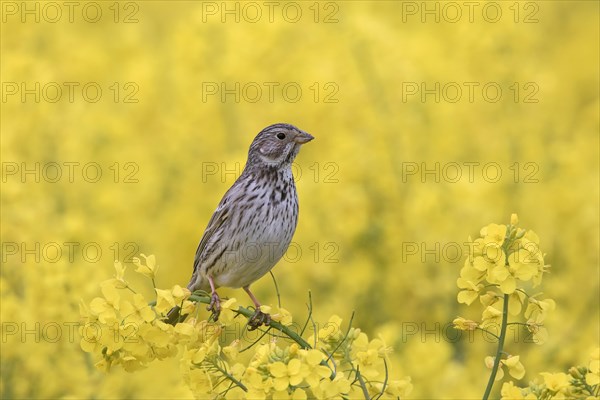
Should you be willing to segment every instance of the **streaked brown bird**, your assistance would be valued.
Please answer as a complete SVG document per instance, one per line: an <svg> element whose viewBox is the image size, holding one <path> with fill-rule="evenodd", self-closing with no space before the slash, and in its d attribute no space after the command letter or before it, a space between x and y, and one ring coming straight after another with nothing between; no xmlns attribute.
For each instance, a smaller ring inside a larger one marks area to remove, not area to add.
<svg viewBox="0 0 600 400"><path fill-rule="evenodd" d="M207 309L213 313L214 320L218 319L221 307L219 297L216 291L219 287L243 288L253 301L257 313L249 321L250 330L270 322L270 315L260 312L260 303L249 289L250 285L270 271L286 252L295 231L298 219L298 199L291 166L302 145L314 139L311 135L290 124L279 123L264 128L255 138L250 146L247 162L241 175L223 197L211 218L200 241L195 255L193 273L187 288L192 292L199 289L211 293L211 301ZM184 319L177 305L168 314L166 322L174 324Z"/></svg>

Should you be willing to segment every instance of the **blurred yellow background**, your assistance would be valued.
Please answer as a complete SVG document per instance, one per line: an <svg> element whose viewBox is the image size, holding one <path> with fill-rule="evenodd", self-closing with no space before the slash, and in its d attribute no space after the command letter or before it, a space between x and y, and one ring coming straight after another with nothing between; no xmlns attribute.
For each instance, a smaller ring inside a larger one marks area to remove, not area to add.
<svg viewBox="0 0 600 400"><path fill-rule="evenodd" d="M511 212L519 213L521 227L535 230L552 268L541 289L558 304L545 323L551 336L545 345L507 343L508 350L520 355L527 372L523 385L543 370L559 371L583 362L599 341L598 209L599 191L599 4L592 1L464 2L194 2L173 1L95 2L2 2L1 42L2 267L1 271L2 373L0 392L3 398L191 398L179 375L177 359L155 363L141 373L129 374L117 369L106 375L94 369L92 356L81 351L75 325L79 319L78 302L98 295L98 283L113 274L113 259L127 260L140 253L155 254L160 265L158 287L187 284L197 243L218 201L242 169L250 141L265 125L289 121L317 137L302 150L294 165L301 210L293 251L274 269L285 306L299 321L305 317L308 291L312 292L316 320L323 322L335 312L347 321L354 309L356 325L374 337L380 332L394 348L392 369L397 376L412 376L412 398L478 398L489 376L482 359L496 348L479 336L458 338L448 326L458 314L478 318L456 302L456 280L466 255L465 241L488 222L507 223ZM267 304L277 304L272 281L267 276L254 285L256 295ZM222 294L250 303L241 290L224 289Z"/></svg>

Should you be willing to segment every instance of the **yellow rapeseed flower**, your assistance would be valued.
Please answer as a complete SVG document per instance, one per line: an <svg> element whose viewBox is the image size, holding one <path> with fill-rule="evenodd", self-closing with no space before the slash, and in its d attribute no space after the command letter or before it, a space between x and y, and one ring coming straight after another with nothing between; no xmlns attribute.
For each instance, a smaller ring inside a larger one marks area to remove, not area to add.
<svg viewBox="0 0 600 400"><path fill-rule="evenodd" d="M140 324L144 322L149 322L153 321L156 317L155 313L148 304L148 301L141 294L137 293L133 295L133 303L126 301L122 301L120 312L123 317L125 322Z"/></svg>
<svg viewBox="0 0 600 400"><path fill-rule="evenodd" d="M525 390L522 389L514 385L515 384L511 381L504 383L501 390L501 400L535 400L536 396L531 393L524 394Z"/></svg>
<svg viewBox="0 0 600 400"><path fill-rule="evenodd" d="M527 322L527 328L532 334L534 343L539 345L544 344L547 340L549 335L547 329L539 323L531 320Z"/></svg>
<svg viewBox="0 0 600 400"><path fill-rule="evenodd" d="M482 326L492 326L499 327L501 323L502 316L502 312L494 307L488 305L485 309L482 314Z"/></svg>
<svg viewBox="0 0 600 400"><path fill-rule="evenodd" d="M494 242L490 242L485 245L482 250L482 254L480 256L476 256L473 261L473 267L481 271L488 271L498 266L504 266L506 263L506 255L503 249L500 244Z"/></svg>
<svg viewBox="0 0 600 400"><path fill-rule="evenodd" d="M509 295L509 305L508 310L511 315L519 315L521 312L522 308L522 304L525 298L525 294L520 291L516 291Z"/></svg>
<svg viewBox="0 0 600 400"><path fill-rule="evenodd" d="M156 273L158 269L158 265L156 264L156 260L154 255L147 256L144 254L139 254L145 259L145 264L143 264L140 258L136 257L133 258L133 262L137 267L135 271L149 278L154 279Z"/></svg>
<svg viewBox="0 0 600 400"><path fill-rule="evenodd" d="M276 312L272 312L271 315L272 320L276 321L280 323L285 326L287 326L291 325L293 321L291 313L287 310L283 308L279 307Z"/></svg>
<svg viewBox="0 0 600 400"><path fill-rule="evenodd" d="M203 397L213 392L213 379L207 371L203 368L196 368L189 371L188 384L193 393L197 396L203 395Z"/></svg>
<svg viewBox="0 0 600 400"><path fill-rule="evenodd" d="M456 329L463 330L474 330L478 327L478 323L474 321L466 319L462 317L458 317L453 320L453 324Z"/></svg>
<svg viewBox="0 0 600 400"><path fill-rule="evenodd" d="M134 372L141 369L145 368L145 365L139 360L132 356L126 356L120 359L120 363L125 371L130 372Z"/></svg>
<svg viewBox="0 0 600 400"><path fill-rule="evenodd" d="M174 332L176 336L178 342L182 344L193 343L198 339L199 333L195 326L194 327L193 321L188 320L184 322L176 324L174 328Z"/></svg>
<svg viewBox="0 0 600 400"><path fill-rule="evenodd" d="M457 286L464 290L459 291L457 297L457 301L468 305L472 304L478 297L480 292L483 288L483 284L476 284L472 281L461 278L457 278Z"/></svg>
<svg viewBox="0 0 600 400"><path fill-rule="evenodd" d="M150 344L154 348L163 348L169 346L173 340L173 336L174 328L170 325L162 323L158 323L154 324L144 324L140 326L137 333L139 337L143 338L143 340Z"/></svg>
<svg viewBox="0 0 600 400"><path fill-rule="evenodd" d="M235 311L237 311L239 307L238 303L236 298L231 298L223 302L221 306L221 314L219 318L219 323L220 323L226 326L233 322L236 315Z"/></svg>
<svg viewBox="0 0 600 400"><path fill-rule="evenodd" d="M529 281L537 274L541 272L541 266L543 266L543 259L540 265L540 263L534 259L530 252L523 248L511 253L508 258L511 273L518 279L522 281Z"/></svg>
<svg viewBox="0 0 600 400"><path fill-rule="evenodd" d="M480 234L482 237L484 246L488 243L493 243L497 244L501 246L504 242L506 235L507 229L506 225L501 225L492 223L484 227L480 230Z"/></svg>
<svg viewBox="0 0 600 400"><path fill-rule="evenodd" d="M171 291L174 299L177 304L181 303L184 300L188 298L191 294L190 290L177 284L172 287Z"/></svg>
<svg viewBox="0 0 600 400"><path fill-rule="evenodd" d="M393 380L389 381L385 389L384 393L394 399L407 397L413 389L410 376L406 378L401 380ZM382 389L382 383L378 382L372 382L372 386L376 391L377 393L381 393Z"/></svg>
<svg viewBox="0 0 600 400"><path fill-rule="evenodd" d="M336 338L342 337L342 332L341 328L342 320L338 315L332 315L324 326L324 327L319 330L318 335L319 339L324 340L330 340Z"/></svg>
<svg viewBox="0 0 600 400"><path fill-rule="evenodd" d="M266 376L261 373L257 368L251 366L246 369L246 372L243 377L243 383L248 387L248 391L246 395L246 399L265 399L267 394L270 393L273 386L273 379L270 375Z"/></svg>
<svg viewBox="0 0 600 400"><path fill-rule="evenodd" d="M173 295L171 290L164 289L160 289L156 288L155 290L157 294L155 309L158 313L162 314L166 314L170 309L176 305Z"/></svg>
<svg viewBox="0 0 600 400"><path fill-rule="evenodd" d="M320 400L323 399L328 399L337 398L342 394L349 393L351 386L349 380L339 374L333 381L326 379L322 380L319 386L311 388L316 398Z"/></svg>
<svg viewBox="0 0 600 400"><path fill-rule="evenodd" d="M527 307L524 315L532 322L540 323L543 322L548 312L550 312L554 310L556 306L555 301L551 299L538 300L533 297L529 297L529 303Z"/></svg>
<svg viewBox="0 0 600 400"><path fill-rule="evenodd" d="M300 384L308 372L308 368L297 358L289 361L287 365L280 361L278 361L269 365L269 371L273 377L273 388L277 391L281 391L286 389L290 386L296 386Z"/></svg>
<svg viewBox="0 0 600 400"><path fill-rule="evenodd" d="M544 382L548 390L553 394L564 393L569 386L569 376L564 373L551 373L543 372L539 374L544 378Z"/></svg>
<svg viewBox="0 0 600 400"><path fill-rule="evenodd" d="M486 368L491 369L493 368L495 357L490 356L486 356L484 359L484 363L486 367ZM503 372L502 368L498 368L497 373L495 379L497 381L502 379L504 375L504 370Z"/></svg>
<svg viewBox="0 0 600 400"><path fill-rule="evenodd" d="M523 365L520 361L520 356L509 356L505 359L500 362L507 367L510 375L516 379L522 379L525 374L525 369Z"/></svg>
<svg viewBox="0 0 600 400"><path fill-rule="evenodd" d="M115 274L115 278L113 284L116 288L126 288L128 285L126 281L124 280L124 276L126 268L121 262L117 260L117 261L114 262L114 267L116 272Z"/></svg>
<svg viewBox="0 0 600 400"><path fill-rule="evenodd" d="M502 299L502 296L498 295L499 294L493 291L487 291L486 293L481 295L480 298L480 303L485 307L494 305L496 303Z"/></svg>
<svg viewBox="0 0 600 400"><path fill-rule="evenodd" d="M101 323L111 323L116 321L116 312L120 307L120 296L117 289L109 282L106 281L101 284L101 290L103 294L103 298L98 297L93 299L90 303L90 312L96 316Z"/></svg>
<svg viewBox="0 0 600 400"><path fill-rule="evenodd" d="M318 350L312 349L310 350L301 350L300 354L304 356L304 361L308 368L308 371L304 379L310 387L314 387L318 386L321 379L328 378L331 374L331 370L327 367L321 364L321 362L324 358L324 353Z"/></svg>
<svg viewBox="0 0 600 400"><path fill-rule="evenodd" d="M504 265L497 265L489 271L488 276L488 281L491 283L499 284L500 290L505 294L512 294L516 290L516 286L517 282L508 267Z"/></svg>
<svg viewBox="0 0 600 400"><path fill-rule="evenodd" d="M222 351L229 360L234 361L236 360L239 354L240 343L240 339L234 339L230 345L223 347Z"/></svg>

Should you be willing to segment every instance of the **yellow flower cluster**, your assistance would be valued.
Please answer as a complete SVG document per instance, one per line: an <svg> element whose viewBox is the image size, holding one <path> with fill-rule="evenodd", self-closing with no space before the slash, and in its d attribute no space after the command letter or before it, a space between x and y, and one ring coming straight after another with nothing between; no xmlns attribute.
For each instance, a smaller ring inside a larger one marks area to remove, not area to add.
<svg viewBox="0 0 600 400"><path fill-rule="evenodd" d="M480 230L480 237L474 240L469 239L469 255L461 271L457 283L460 290L457 297L458 302L470 305L478 298L483 308L481 322L458 317L453 322L455 329L470 331L480 330L496 338L498 342L496 356L487 356L484 361L491 373L483 399L489 398L494 381L503 378L505 368L515 380L525 377L525 369L518 355L512 355L503 350L508 325L525 326L530 333L534 342L540 345L546 341L548 334L543 322L549 312L555 309L555 302L550 299L539 299L540 293L532 293L532 290L541 284L543 275L549 268L544 262L544 257L539 246L539 238L535 232L518 228L518 216L513 214L508 225L489 224ZM517 321L508 322L509 316L517 317L522 314L525 322ZM507 386L509 393L513 388Z"/></svg>
<svg viewBox="0 0 600 400"><path fill-rule="evenodd" d="M406 396L412 389L410 378L391 379L388 360L391 349L379 338L371 340L359 329L349 326L346 330L342 330L342 319L334 314L320 330L314 323L311 336L303 338L304 329L299 333L293 330L291 313L280 307L261 306L261 311L272 314L272 322L255 341L245 337L245 324L240 328L239 321L251 315L251 311L239 306L235 297L224 301L218 323L198 318L200 308L195 303L209 300L176 285L168 290L155 288L156 301L150 302L141 294L135 291L125 277L125 268L121 262L115 262L116 276L101 283L102 296L92 299L89 305L82 302L80 312L83 320L80 327L81 347L84 351L100 356L97 367L108 372L112 366L121 365L124 370L131 372L144 368L153 360L180 356L180 368L183 379L196 397L267 399L397 398ZM154 256L142 255L143 259L135 258L136 272L154 281L158 267ZM181 313L190 317L174 326L162 322L169 310L176 305L182 307Z"/></svg>
<svg viewBox="0 0 600 400"><path fill-rule="evenodd" d="M542 380L537 380L530 383L529 387L525 388L518 387L512 382L505 382L501 390L502 400L516 400L525 399L537 400L566 399L587 400L598 399L600 395L600 348L596 348L591 352L589 361L586 366L571 367L567 373L552 373L544 372L540 373Z"/></svg>
<svg viewBox="0 0 600 400"><path fill-rule="evenodd" d="M301 399L312 398L322 399L339 398L371 398L376 395L385 398L405 397L413 389L409 378L398 380L390 380L387 362L387 356L391 351L380 338L369 341L366 334L355 328L350 327L345 333L342 329L342 319L334 315L318 332L307 339L308 343L313 343L312 349L301 349L296 342L283 349L277 346L275 342L261 345L257 350L246 372L247 376L243 380L248 386L247 398L263 399L268 397Z"/></svg>
<svg viewBox="0 0 600 400"><path fill-rule="evenodd" d="M156 358L161 359L174 356L177 352L176 342L173 335L174 328L162 322L160 317L177 304L181 304L185 312L193 308L193 303L186 300L190 293L187 289L176 286L169 291L156 289L157 295L156 307L152 308L142 294L136 292L124 278L125 266L119 261L115 263L116 277L100 283L102 297L95 297L88 305L82 302L79 307L82 319L79 331L81 336L80 345L83 350L90 353L101 352L102 358L95 366L108 371L114 365L120 364L126 371L133 371L143 368ZM145 264L138 257L133 260L137 267L136 272L153 280L158 267L153 256L144 256ZM130 293L129 299L124 297ZM128 292L121 293L124 289Z"/></svg>
<svg viewBox="0 0 600 400"><path fill-rule="evenodd" d="M469 238L469 254L461 271L457 283L460 290L457 297L459 303L470 305L478 298L483 307L482 318L480 323L459 317L454 320L454 325L457 329L466 330L480 329L498 333L502 318L502 309L505 296L508 301L508 313L513 316L518 316L524 311L525 325L532 335L534 343L543 344L547 338L547 331L542 324L548 312L554 310L555 304L552 299L538 300L539 294L527 293L541 284L542 278L549 268L544 262L544 256L539 246L539 238L535 232L518 228L518 217L513 214L509 225L490 224L480 230L481 237L473 240Z"/></svg>
<svg viewBox="0 0 600 400"><path fill-rule="evenodd" d="M489 356L485 358L485 365L492 371L483 398L487 400L490 396L494 381L503 379L505 368L512 377L520 381L525 375L525 369L518 355L510 355L504 349L505 336L508 325L525 326L531 334L535 343L540 344L546 341L548 335L543 323L548 313L555 309L555 301L550 299L540 299L540 293L531 293L532 289L540 285L543 274L550 268L544 264L544 257L539 248L539 239L533 231L526 231L517 227L518 219L517 215L513 214L509 225L491 224L481 229L481 237L472 242L470 253L456 283L461 290L458 295L458 302L470 305L478 298L483 307L481 323L458 316L453 322L456 329L467 331L480 330L496 338L498 342L496 357ZM532 400L573 399L588 400L600 398L600 347L592 352L587 366L572 367L568 374L541 372L542 381L533 380L527 388L520 387L511 381L504 383L501 390L502 400L514 400L525 399ZM522 312L525 322L508 322L509 315L519 316Z"/></svg>
<svg viewBox="0 0 600 400"><path fill-rule="evenodd" d="M471 304L477 297L484 286L482 283L487 283L498 287L503 294L512 294L526 282L531 281L533 287L540 286L543 274L549 267L544 264L544 258L539 246L539 239L536 233L530 230L526 231L517 227L518 217L513 214L510 225L490 224L480 230L481 237L473 241L469 236L469 256L466 260L457 283L462 290L457 297L460 303Z"/></svg>

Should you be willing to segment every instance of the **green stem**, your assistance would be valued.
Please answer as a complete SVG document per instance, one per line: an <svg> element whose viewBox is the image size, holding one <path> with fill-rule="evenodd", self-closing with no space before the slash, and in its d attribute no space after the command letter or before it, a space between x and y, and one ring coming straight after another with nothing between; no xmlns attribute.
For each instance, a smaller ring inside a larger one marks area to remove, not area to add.
<svg viewBox="0 0 600 400"><path fill-rule="evenodd" d="M358 369L356 369L356 377L359 382L360 386L364 396L365 400L371 400L366 384L362 376L362 375Z"/></svg>
<svg viewBox="0 0 600 400"><path fill-rule="evenodd" d="M300 333L302 335L307 327L310 320L311 320L312 314L312 298L311 293L312 292L308 291L308 305L307 303L308 313L307 320L306 320L304 325ZM316 330L315 333L316 335Z"/></svg>
<svg viewBox="0 0 600 400"><path fill-rule="evenodd" d="M326 361L328 361L333 358L333 357L335 353L341 346L348 337L350 329L352 328L352 323L354 316L354 311L353 311L349 321L348 328L345 335L344 336L340 341L336 347L331 353Z"/></svg>
<svg viewBox="0 0 600 400"><path fill-rule="evenodd" d="M506 335L508 314L508 305L509 295L505 294L504 297L502 316L501 330L498 342L498 346L491 373L483 398L483 400L487 400L489 397L494 384L500 363L502 353Z"/></svg>
<svg viewBox="0 0 600 400"><path fill-rule="evenodd" d="M124 287L133 293L133 294L137 294L137 293L134 289L130 287L128 283L126 283L126 287Z"/></svg>
<svg viewBox="0 0 600 400"><path fill-rule="evenodd" d="M272 271L269 271L270 274L272 278L275 288L278 301L278 307L281 308L281 299L278 285L275 277Z"/></svg>
<svg viewBox="0 0 600 400"><path fill-rule="evenodd" d="M382 388L380 393L379 394L374 400L378 400L382 397L385 392L387 386L388 378L388 369L387 362L385 358L383 358L384 368L385 373L384 380L382 384Z"/></svg>
<svg viewBox="0 0 600 400"><path fill-rule="evenodd" d="M252 347L262 339L265 335L269 333L270 329L267 329L263 331L263 332L257 339L250 344L243 348L239 350L239 353L245 352L246 351Z"/></svg>
<svg viewBox="0 0 600 400"><path fill-rule="evenodd" d="M214 364L210 364L214 367L233 383L242 389L243 391L248 392L247 388L243 383L236 379L230 374L225 370L220 367L215 363Z"/></svg>

